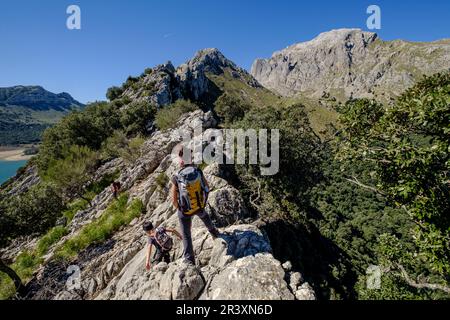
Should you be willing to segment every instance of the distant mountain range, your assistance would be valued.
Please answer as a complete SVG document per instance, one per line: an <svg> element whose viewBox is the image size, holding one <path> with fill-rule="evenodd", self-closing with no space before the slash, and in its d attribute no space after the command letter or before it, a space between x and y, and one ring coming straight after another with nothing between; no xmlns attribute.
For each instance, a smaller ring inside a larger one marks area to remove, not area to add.
<svg viewBox="0 0 450 320"><path fill-rule="evenodd" d="M57 94L50 92L39 86L13 86L15 87L0 88L0 145L5 145L26 144L39 142L42 132L48 127L54 124L71 111L83 108L83 104L73 99L71 95L67 93L63 93Z"/></svg>
<svg viewBox="0 0 450 320"><path fill-rule="evenodd" d="M329 103L344 102L351 98L374 98L382 102L389 102L426 75L450 70L450 38L433 42L411 42L402 40L388 41L381 40L376 33L363 31L359 29L340 29L322 33L313 40L296 44L275 53L268 59L256 59L249 73L227 59L216 49L203 49L191 61L176 68L170 62L147 71L139 78L130 77L118 93L118 96L159 106L168 105L181 98L195 101L207 109L224 91L231 90L242 99L261 105L298 101L311 106L311 117L328 118L323 124L312 120L322 130L333 116L324 107ZM75 100L67 93L54 94L39 86L16 86L9 88L0 88L0 145L31 143L38 142L44 129L60 120L62 116L73 110L83 108L83 104Z"/></svg>
<svg viewBox="0 0 450 320"><path fill-rule="evenodd" d="M388 41L381 40L376 33L363 31L359 29L339 29L322 33L313 40L292 45L285 49L274 53L270 59L259 59L254 62L251 73L259 82L267 88L281 95L291 97L300 95L312 98L331 97L343 102L350 98L373 98L386 102L402 93L405 89L413 85L425 75L429 75L450 69L450 38L432 42L411 42L402 40Z"/></svg>

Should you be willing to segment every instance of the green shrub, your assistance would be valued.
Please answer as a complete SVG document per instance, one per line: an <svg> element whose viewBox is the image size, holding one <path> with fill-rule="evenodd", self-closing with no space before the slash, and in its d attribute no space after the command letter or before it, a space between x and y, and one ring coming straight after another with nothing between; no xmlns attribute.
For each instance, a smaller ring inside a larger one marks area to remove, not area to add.
<svg viewBox="0 0 450 320"><path fill-rule="evenodd" d="M84 196L91 200L112 184L114 181L118 179L120 175L120 171L118 169L113 172L108 174L106 174L98 181L93 182L93 183L86 188L87 192Z"/></svg>
<svg viewBox="0 0 450 320"><path fill-rule="evenodd" d="M38 256L42 256L46 254L49 248L63 237L68 234L68 230L65 227L59 226L53 228L37 242L36 252Z"/></svg>
<svg viewBox="0 0 450 320"><path fill-rule="evenodd" d="M138 83L140 79L136 77L129 76L127 80L123 85L123 89L124 91L130 88L131 88Z"/></svg>
<svg viewBox="0 0 450 320"><path fill-rule="evenodd" d="M121 157L128 163L133 164L141 155L141 148L145 141L145 139L139 135L133 138L128 139L123 131L116 131L112 137L108 138L103 147L102 152L102 158L107 159Z"/></svg>
<svg viewBox="0 0 450 320"><path fill-rule="evenodd" d="M235 122L244 118L245 114L251 109L250 105L237 98L225 93L216 100L215 105L215 110L220 119L224 122L225 125Z"/></svg>
<svg viewBox="0 0 450 320"><path fill-rule="evenodd" d="M64 208L63 200L55 188L48 184L42 183L33 187L28 191L17 197L9 198L3 205L2 219L0 219L2 226L1 238L2 242L8 239L23 235L27 235L44 232L54 225L60 214Z"/></svg>
<svg viewBox="0 0 450 320"><path fill-rule="evenodd" d="M156 83L156 81L153 81L149 83L144 85L143 88L143 95L149 97L147 96L151 96L157 92Z"/></svg>
<svg viewBox="0 0 450 320"><path fill-rule="evenodd" d="M261 177L259 165L237 165L236 170L245 186L244 193L251 194L260 189L260 207L259 214L274 217L299 219L302 215L303 207L307 206L307 195L309 188L315 184L320 173L321 156L319 146L320 140L315 136L310 127L308 118L302 105L294 105L283 108L270 107L262 108L255 108L248 112L243 119L234 123L233 128L254 129L278 129L280 133L279 149L280 155L279 172L272 176ZM255 195L248 195L255 198Z"/></svg>
<svg viewBox="0 0 450 320"><path fill-rule="evenodd" d="M157 186L162 190L164 189L169 181L169 178L165 172L161 172L156 178L155 181Z"/></svg>
<svg viewBox="0 0 450 320"><path fill-rule="evenodd" d="M12 280L5 274L0 272L0 301L6 300L11 298L15 293L16 292L14 284Z"/></svg>
<svg viewBox="0 0 450 320"><path fill-rule="evenodd" d="M425 78L402 94L396 102L386 107L382 107L371 101L363 99L349 102L344 108L340 119L343 125L339 150L339 158L350 163L360 162L371 169L371 181L359 180L366 185L371 185L384 197L385 201L391 203L409 217L409 242L399 236L398 227L388 231L377 240L378 261L381 266L392 270L392 274L402 274L406 272L411 279L424 278L420 281L448 286L450 269L450 201L450 190L448 181L450 166L449 156L450 144L449 134L450 94L450 73L446 72ZM385 283L391 283L391 288L383 287L384 298L390 298L397 293L401 299L406 295L399 290L392 278L388 277ZM432 298L444 298L444 292L437 290L417 291L411 287L410 292L418 292ZM406 284L405 277L397 276L398 280Z"/></svg>
<svg viewBox="0 0 450 320"><path fill-rule="evenodd" d="M77 199L68 205L68 209L67 209L63 212L63 216L67 218L67 222L70 223L77 212L84 210L89 206L89 202L85 200L81 199Z"/></svg>
<svg viewBox="0 0 450 320"><path fill-rule="evenodd" d="M44 180L54 184L63 196L69 199L73 199L79 197L83 198L86 191L86 186L91 184L93 176L97 167L98 159L98 154L87 147L83 146L72 145L71 147L63 151L61 159L55 159L50 162L47 169L43 175Z"/></svg>
<svg viewBox="0 0 450 320"><path fill-rule="evenodd" d="M111 101L118 99L123 93L123 89L118 87L112 87L108 89L106 95L107 99Z"/></svg>
<svg viewBox="0 0 450 320"><path fill-rule="evenodd" d="M23 281L31 278L34 272L39 265L43 259L34 252L30 251L25 251L18 256L12 266L11 266L16 272Z"/></svg>
<svg viewBox="0 0 450 320"><path fill-rule="evenodd" d="M92 244L101 243L111 237L113 233L121 227L130 223L135 218L141 215L144 207L142 201L138 200L132 201L130 205L127 206L128 200L128 194L123 194L108 207L100 218L83 227L79 234L68 240L57 250L56 257L64 259L69 259L75 256L80 252Z"/></svg>
<svg viewBox="0 0 450 320"><path fill-rule="evenodd" d="M175 103L169 106L161 108L156 114L155 121L156 125L159 129L164 131L174 127L182 115L189 112L195 111L198 107L194 104L188 101L184 100L177 100Z"/></svg>
<svg viewBox="0 0 450 320"><path fill-rule="evenodd" d="M143 145L145 141L145 139L140 136L138 136L129 140L128 143L127 147L121 150L120 149L120 154L123 159L128 163L132 164L136 162L142 155L142 151L141 150Z"/></svg>
<svg viewBox="0 0 450 320"><path fill-rule="evenodd" d="M114 131L122 128L120 120L120 112L113 103L95 103L87 106L83 111L77 112L73 112L64 118L56 125L45 131L37 160L37 164L39 169L40 174L45 173L50 163L53 161L61 159L65 156L64 152L70 148L70 146L75 145L82 147L86 147L94 151L99 150L106 139L113 134Z"/></svg>
<svg viewBox="0 0 450 320"><path fill-rule="evenodd" d="M153 121L156 113L156 108L148 103L142 102L135 102L137 103L132 103L125 109L121 110L120 119L121 126L128 137L129 136L135 134L145 134L148 124Z"/></svg>
<svg viewBox="0 0 450 320"><path fill-rule="evenodd" d="M38 241L36 248L32 251L25 251L18 256L15 261L10 267L14 270L24 283L30 279L38 267L43 261L42 257L46 254L51 246L57 242L69 232L65 227L55 227L50 230ZM15 288L11 279L4 274L0 272L0 300L4 300L12 297L15 293Z"/></svg>
<svg viewBox="0 0 450 320"><path fill-rule="evenodd" d="M120 157L120 153L122 149L127 148L128 144L128 140L126 134L122 131L118 130L113 133L111 137L107 138L107 139L104 143L101 150L101 155L102 159L107 160L116 158Z"/></svg>

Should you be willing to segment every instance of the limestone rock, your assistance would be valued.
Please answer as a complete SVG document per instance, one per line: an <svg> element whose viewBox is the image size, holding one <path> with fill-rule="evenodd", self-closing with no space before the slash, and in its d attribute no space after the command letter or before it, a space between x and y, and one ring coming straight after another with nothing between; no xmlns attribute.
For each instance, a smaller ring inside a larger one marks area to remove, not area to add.
<svg viewBox="0 0 450 320"><path fill-rule="evenodd" d="M190 97L194 100L200 100L207 94L212 94L213 88L206 74L209 73L216 75L221 75L227 70L231 71L238 78L245 82L249 85L255 87L260 87L260 84L243 69L239 67L229 60L225 58L223 54L218 50L214 48L199 50L193 59L182 65L177 70L177 74L180 81L181 90L189 97Z"/></svg>
<svg viewBox="0 0 450 320"><path fill-rule="evenodd" d="M254 256L247 256L234 261L223 268L218 274L214 276L202 295L200 299L229 300L293 300L294 298L283 279L284 272L279 262L273 258L271 254L266 253L264 254L259 253Z"/></svg>
<svg viewBox="0 0 450 320"><path fill-rule="evenodd" d="M386 99L397 96L425 74L428 75L450 69L450 40L444 40L427 43L415 43L398 40L394 41L382 41L375 33L367 32L357 29L339 29L323 33L313 40L296 44L285 49L274 53L270 59L259 59L254 62L251 73L262 85L284 96L293 96L300 93L317 98L330 95L338 100L345 102L350 97L358 98L363 97Z"/></svg>
<svg viewBox="0 0 450 320"><path fill-rule="evenodd" d="M36 165L31 165L26 168L25 172L19 175L16 180L12 181L10 185L7 185L6 190L7 195L11 197L16 197L27 191L32 187L36 185L40 182L40 178L38 173L38 169Z"/></svg>
<svg viewBox="0 0 450 320"><path fill-rule="evenodd" d="M226 186L217 190L212 191L209 196L208 200L210 207L209 211L215 221L217 226L220 227L226 226L242 220L248 215L248 211L240 194L238 190L230 186Z"/></svg>
<svg viewBox="0 0 450 320"><path fill-rule="evenodd" d="M295 292L295 296L297 300L316 300L316 296L314 291L311 286L307 283L305 283Z"/></svg>
<svg viewBox="0 0 450 320"><path fill-rule="evenodd" d="M145 256L144 248L129 261L121 271L98 296L97 299L163 299L190 300L198 298L205 299L295 299L284 279L285 273L279 262L272 256L270 245L266 236L258 229L251 225L238 225L226 228L218 239L214 240L209 236L203 226L194 226L193 234L195 251L198 259L198 267L186 265L181 258L168 264L160 263L152 267L151 271L146 271L144 266Z"/></svg>
<svg viewBox="0 0 450 320"><path fill-rule="evenodd" d="M283 269L287 272L290 272L292 269L292 263L290 261L286 261L286 262L282 264Z"/></svg>

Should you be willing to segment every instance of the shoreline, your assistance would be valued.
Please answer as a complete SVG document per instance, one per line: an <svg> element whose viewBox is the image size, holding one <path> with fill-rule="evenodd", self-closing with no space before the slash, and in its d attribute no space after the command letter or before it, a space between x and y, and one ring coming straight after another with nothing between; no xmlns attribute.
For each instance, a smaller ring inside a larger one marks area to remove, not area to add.
<svg viewBox="0 0 450 320"><path fill-rule="evenodd" d="M24 155L26 148L22 147L0 147L0 161L6 161L10 162L17 161L26 161L31 159L33 155Z"/></svg>

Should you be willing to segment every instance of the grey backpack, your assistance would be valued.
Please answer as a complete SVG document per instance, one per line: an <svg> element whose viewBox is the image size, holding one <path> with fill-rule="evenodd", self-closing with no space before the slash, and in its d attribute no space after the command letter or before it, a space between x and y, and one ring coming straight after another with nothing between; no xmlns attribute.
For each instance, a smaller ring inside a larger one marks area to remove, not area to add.
<svg viewBox="0 0 450 320"><path fill-rule="evenodd" d="M158 227L156 230L155 234L155 238L156 242L160 245L163 251L169 251L172 249L173 245L173 239L167 234L166 229L162 227Z"/></svg>

